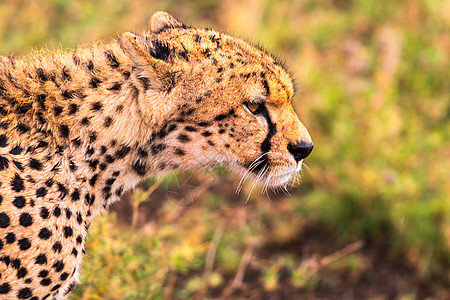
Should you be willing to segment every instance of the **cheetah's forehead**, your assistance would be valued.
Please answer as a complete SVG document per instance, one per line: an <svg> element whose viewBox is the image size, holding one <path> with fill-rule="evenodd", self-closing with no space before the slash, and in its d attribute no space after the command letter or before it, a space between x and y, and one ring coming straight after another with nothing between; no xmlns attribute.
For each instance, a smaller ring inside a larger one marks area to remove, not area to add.
<svg viewBox="0 0 450 300"><path fill-rule="evenodd" d="M261 48L234 36L209 29L184 28L182 29L170 29L156 34L150 32L145 34L150 38L155 38L168 45L178 59L183 60L189 59L210 60L219 68L226 68L231 66L237 70L241 69L243 72L256 73L264 72L266 79L273 88L271 89L274 93L275 99L284 102L292 100L294 93L294 88L291 75L279 61L266 51Z"/></svg>

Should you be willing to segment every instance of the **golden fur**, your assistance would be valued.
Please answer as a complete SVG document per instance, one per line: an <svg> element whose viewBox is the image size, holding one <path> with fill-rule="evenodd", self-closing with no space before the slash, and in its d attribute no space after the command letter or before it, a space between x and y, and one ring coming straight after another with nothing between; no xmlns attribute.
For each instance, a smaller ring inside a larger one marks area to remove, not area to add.
<svg viewBox="0 0 450 300"><path fill-rule="evenodd" d="M271 186L285 185L300 169L302 161L312 150L312 143L307 131L295 114L290 102L294 93L290 76L271 56L239 39L212 30L189 28L166 13L158 12L151 18L149 31L139 35L126 33L113 41L80 48L68 53L40 54L27 58L0 57L0 297L8 299L26 299L63 298L76 284L83 253L85 236L92 219L125 191L131 189L142 179L152 174L160 174L179 169L191 170L208 168L222 164Z"/></svg>

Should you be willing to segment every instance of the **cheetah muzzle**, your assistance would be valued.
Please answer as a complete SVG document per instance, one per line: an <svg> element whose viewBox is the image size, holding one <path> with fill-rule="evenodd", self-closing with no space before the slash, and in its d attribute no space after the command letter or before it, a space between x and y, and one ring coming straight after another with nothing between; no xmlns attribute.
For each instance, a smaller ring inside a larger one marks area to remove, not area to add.
<svg viewBox="0 0 450 300"><path fill-rule="evenodd" d="M87 230L94 217L119 198L124 191L132 189L142 178L175 170L199 170L221 164L241 173L244 179L250 177L270 187L284 186L294 179L313 146L309 134L292 108L291 101L294 94L292 80L282 66L268 54L237 38L211 30L189 28L165 12L158 12L151 18L149 30L138 35L127 32L112 42L83 46L69 52L36 54L27 58L0 56L0 297L7 299L63 299L77 283Z"/></svg>

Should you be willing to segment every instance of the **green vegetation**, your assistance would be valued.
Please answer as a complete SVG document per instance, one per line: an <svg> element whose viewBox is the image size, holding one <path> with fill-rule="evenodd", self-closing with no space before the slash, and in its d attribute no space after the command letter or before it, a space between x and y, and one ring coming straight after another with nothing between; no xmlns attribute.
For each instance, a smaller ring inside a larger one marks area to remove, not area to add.
<svg viewBox="0 0 450 300"><path fill-rule="evenodd" d="M121 31L143 31L151 14L157 10L166 10L189 24L225 30L256 40L285 60L297 83L297 95L293 104L313 137L315 148L303 172L301 185L291 190L292 196L269 194L271 201L257 187L251 194L252 183L248 182L239 196L234 193L240 178L222 169L206 174L170 176L159 182L149 178L133 195L128 195L108 213L98 218L90 230L80 283L70 299L206 299L211 298L258 299L268 295L278 295L279 299L293 299L293 295L326 299L383 299L450 298L450 183L450 2L446 0L401 1L343 0L315 1L309 0L209 1L131 1L9 0L0 2L0 53L25 54L32 48L68 48L78 43L110 38Z"/></svg>

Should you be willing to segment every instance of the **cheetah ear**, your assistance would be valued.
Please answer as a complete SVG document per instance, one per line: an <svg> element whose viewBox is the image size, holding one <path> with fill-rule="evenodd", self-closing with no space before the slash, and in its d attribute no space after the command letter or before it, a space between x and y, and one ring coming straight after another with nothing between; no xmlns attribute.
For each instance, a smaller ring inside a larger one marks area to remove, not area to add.
<svg viewBox="0 0 450 300"><path fill-rule="evenodd" d="M151 32L157 34L167 29L173 28L173 29L177 28L181 28L185 29L188 28L188 27L178 20L176 19L166 12L158 11L151 18L149 23L149 27Z"/></svg>
<svg viewBox="0 0 450 300"><path fill-rule="evenodd" d="M139 67L140 66L151 65L154 67L167 67L172 51L172 50L169 44L165 42L159 40L155 37L141 36L126 32L122 36L119 40L121 47L124 51L131 59L134 64Z"/></svg>

